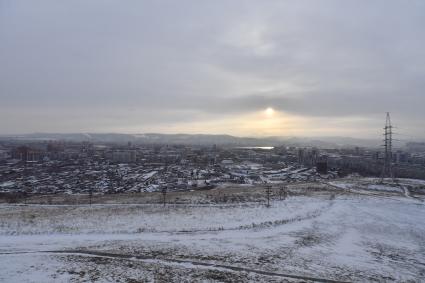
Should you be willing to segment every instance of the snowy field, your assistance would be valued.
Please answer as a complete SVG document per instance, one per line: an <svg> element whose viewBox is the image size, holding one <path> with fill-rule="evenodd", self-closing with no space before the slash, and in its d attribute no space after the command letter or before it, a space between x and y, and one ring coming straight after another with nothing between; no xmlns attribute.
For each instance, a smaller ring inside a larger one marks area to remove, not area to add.
<svg viewBox="0 0 425 283"><path fill-rule="evenodd" d="M303 194L296 194L293 187L289 199L280 200L275 196L268 208L264 202L241 201L237 203L195 204L170 204L165 207L159 204L97 204L92 206L82 205L0 205L0 282L342 282L425 282L425 208L422 191L424 183L408 180L401 181L399 185L379 184L372 179L348 180L331 181L327 189Z"/></svg>

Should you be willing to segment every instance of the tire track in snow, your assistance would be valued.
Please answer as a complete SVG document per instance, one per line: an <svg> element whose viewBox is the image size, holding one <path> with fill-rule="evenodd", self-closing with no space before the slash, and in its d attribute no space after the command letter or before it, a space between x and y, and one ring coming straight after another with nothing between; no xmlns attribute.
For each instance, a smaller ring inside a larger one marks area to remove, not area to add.
<svg viewBox="0 0 425 283"><path fill-rule="evenodd" d="M212 270L232 272L243 272L254 273L260 275L275 277L287 278L312 281L314 282L331 283L339 283L350 282L309 276L274 272L243 267L230 265L220 264L198 261L167 258L159 258L137 255L110 253L106 252L82 250L59 250L57 251L26 251L6 252L0 253L0 255L14 255L37 254L41 254L74 255L92 257L115 259L121 259L142 261L143 262L148 263L179 266L185 268L204 268Z"/></svg>
<svg viewBox="0 0 425 283"><path fill-rule="evenodd" d="M331 283L344 283L344 281L299 275L266 271L236 266L212 263L197 261L168 258L157 258L153 257L124 254L81 250L65 250L61 251L46 251L46 253L57 254L75 255L96 257L118 259L136 260L148 263L154 263L166 265L175 265L187 268L192 268L201 267L209 269L219 270L223 271L242 272L254 273L260 275L305 280L316 282Z"/></svg>
<svg viewBox="0 0 425 283"><path fill-rule="evenodd" d="M402 189L404 193L405 197L410 198L411 198L410 192L406 186L400 186Z"/></svg>

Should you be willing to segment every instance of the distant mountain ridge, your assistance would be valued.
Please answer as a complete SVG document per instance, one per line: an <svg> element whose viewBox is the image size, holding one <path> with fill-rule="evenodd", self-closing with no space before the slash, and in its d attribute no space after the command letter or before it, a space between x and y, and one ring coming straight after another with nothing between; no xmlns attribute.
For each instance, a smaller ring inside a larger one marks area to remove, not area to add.
<svg viewBox="0 0 425 283"><path fill-rule="evenodd" d="M160 144L211 145L248 146L297 146L327 148L354 147L378 147L382 143L378 140L354 138L348 137L282 137L276 136L255 138L253 137L238 137L229 135L195 134L160 134L156 133L136 134L102 133L33 133L31 134L0 136L0 140L57 140L74 141L79 142L86 141L104 143L125 143L130 142L134 144Z"/></svg>

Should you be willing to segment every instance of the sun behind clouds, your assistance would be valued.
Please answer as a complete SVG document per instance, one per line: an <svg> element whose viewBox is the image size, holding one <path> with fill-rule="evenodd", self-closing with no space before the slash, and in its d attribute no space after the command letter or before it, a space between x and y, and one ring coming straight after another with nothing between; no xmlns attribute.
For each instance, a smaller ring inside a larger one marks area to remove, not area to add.
<svg viewBox="0 0 425 283"><path fill-rule="evenodd" d="M268 107L265 111L266 116L268 117L272 117L274 115L275 111L272 107Z"/></svg>

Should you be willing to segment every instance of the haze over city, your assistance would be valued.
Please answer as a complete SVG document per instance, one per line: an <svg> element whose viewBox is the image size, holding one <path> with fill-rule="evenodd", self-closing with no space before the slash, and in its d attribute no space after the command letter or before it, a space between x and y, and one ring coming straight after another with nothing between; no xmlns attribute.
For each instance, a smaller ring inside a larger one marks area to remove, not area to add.
<svg viewBox="0 0 425 283"><path fill-rule="evenodd" d="M385 112L389 111L401 132L413 139L424 138L425 72L425 1L419 1L193 1L125 1L42 1L0 1L0 134L16 134L38 132L186 133L229 134L240 136L347 136L379 139L385 120Z"/></svg>

